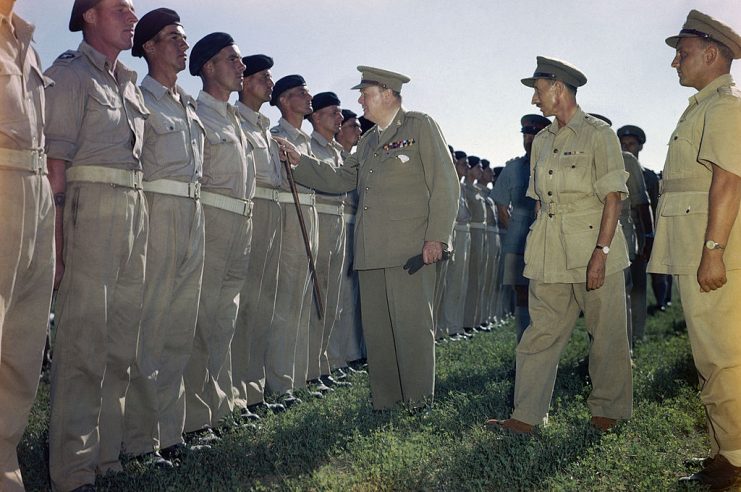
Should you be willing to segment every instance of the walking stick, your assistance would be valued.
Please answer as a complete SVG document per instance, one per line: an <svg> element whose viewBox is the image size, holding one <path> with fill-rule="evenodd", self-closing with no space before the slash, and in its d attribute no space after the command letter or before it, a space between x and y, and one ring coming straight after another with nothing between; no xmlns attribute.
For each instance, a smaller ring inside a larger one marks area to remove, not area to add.
<svg viewBox="0 0 741 492"><path fill-rule="evenodd" d="M323 319L324 312L315 264L311 249L310 242L299 200L298 193L291 166L287 158L283 162L286 172L287 177L292 194L305 247L309 263L310 274L312 279L314 295L319 319Z"/></svg>

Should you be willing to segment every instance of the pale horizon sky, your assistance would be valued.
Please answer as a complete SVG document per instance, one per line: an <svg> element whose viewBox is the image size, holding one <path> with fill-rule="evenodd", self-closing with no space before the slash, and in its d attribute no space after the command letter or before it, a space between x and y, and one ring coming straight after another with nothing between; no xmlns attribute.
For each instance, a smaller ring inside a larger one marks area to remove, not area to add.
<svg viewBox="0 0 741 492"><path fill-rule="evenodd" d="M539 112L530 103L533 90L522 85L519 79L532 75L537 54L565 59L580 68L588 78L587 85L579 89L577 99L583 110L605 115L612 120L614 130L625 124L636 124L645 130L648 139L640 158L642 164L657 171L663 167L668 139L694 90L679 86L676 71L669 66L675 52L663 40L679 32L688 12L694 7L741 31L741 0L619 0L560 0L556 3L531 0L380 0L365 2L349 0L211 0L203 3L190 0L133 0L139 16L157 7L169 7L179 12L191 46L209 32L222 31L232 34L243 55L264 53L274 57L273 80L295 72L304 76L311 92L336 91L344 106L360 114L357 91L349 90L359 79L356 65L370 65L405 73L413 80L403 88L404 108L429 113L440 125L450 145L500 165L523 152L518 121L523 114ZM16 0L15 12L36 25L35 44L45 69L66 49L77 49L82 34L69 32L67 27L73 0ZM196 97L201 81L185 71L180 74L179 84ZM147 72L145 63L125 52L118 58L138 72L140 81ZM275 124L280 114L266 104L262 110ZM731 75L741 80L741 62L735 61ZM308 121L303 130L311 132Z"/></svg>

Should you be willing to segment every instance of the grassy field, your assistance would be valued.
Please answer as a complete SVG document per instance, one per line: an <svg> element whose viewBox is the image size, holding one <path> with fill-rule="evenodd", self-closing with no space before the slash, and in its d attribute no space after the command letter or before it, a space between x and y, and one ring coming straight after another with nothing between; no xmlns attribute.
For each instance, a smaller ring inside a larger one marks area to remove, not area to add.
<svg viewBox="0 0 741 492"><path fill-rule="evenodd" d="M428 415L411 415L402 409L379 414L371 412L367 376L354 376L352 387L338 390L323 400L310 401L283 414L265 417L257 429L242 429L228 433L214 449L188 455L178 469L166 471L147 469L135 462L126 463L126 473L98 479L99 490L125 491L316 490L508 490L677 490L676 479L684 474L683 459L706 454L708 445L704 432L704 414L697 395L697 382L681 312L677 306L649 318L646 341L636 348L634 379L634 417L605 435L590 428L586 397L589 391L586 360L587 336L580 321L561 362L548 425L534 438L503 436L483 429L486 417L507 417L511 411L514 376L514 336L511 324L468 341L439 344L436 401ZM48 413L48 387L43 384L27 431L19 451L28 490L49 490L44 454Z"/></svg>

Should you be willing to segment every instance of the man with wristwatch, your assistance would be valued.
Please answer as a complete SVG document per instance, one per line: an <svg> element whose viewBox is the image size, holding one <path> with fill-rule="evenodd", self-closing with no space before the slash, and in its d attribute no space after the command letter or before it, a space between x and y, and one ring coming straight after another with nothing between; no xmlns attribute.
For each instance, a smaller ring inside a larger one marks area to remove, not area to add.
<svg viewBox="0 0 741 492"><path fill-rule="evenodd" d="M657 230L648 270L656 273L673 274L677 280L694 359L701 385L701 397L707 416L711 447L710 457L698 460L703 469L681 480L696 481L715 490L724 490L741 485L741 340L739 329L741 312L738 296L741 285L741 220L738 212L741 196L741 95L730 74L732 61L741 57L741 36L730 27L696 10L692 10L679 34L666 39L667 44L677 50L671 66L677 70L680 85L696 89L670 140L663 173L662 192L657 211Z"/></svg>
<svg viewBox="0 0 741 492"><path fill-rule="evenodd" d="M617 136L606 123L582 111L576 101L576 88L586 84L586 77L575 67L560 60L539 57L534 76L522 80L523 84L535 90L532 101L546 117L555 116L554 121L536 135L532 148L530 182L526 195L536 200L537 217L527 238L524 276L529 278L529 306L531 322L517 346L514 410L510 419L486 421L488 428L523 434L532 434L535 426L546 421L560 355L567 344L579 314L583 312L590 337L589 362L592 390L587 400L593 426L602 431L608 430L620 420L630 418L632 411L632 378L627 334L623 269L629 266L624 234L615 234L622 201L627 195L626 174Z"/></svg>

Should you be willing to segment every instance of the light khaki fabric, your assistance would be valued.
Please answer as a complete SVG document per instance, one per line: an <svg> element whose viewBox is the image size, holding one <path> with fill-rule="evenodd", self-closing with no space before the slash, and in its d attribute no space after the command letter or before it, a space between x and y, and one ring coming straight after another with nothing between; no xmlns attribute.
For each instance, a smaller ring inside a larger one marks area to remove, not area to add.
<svg viewBox="0 0 741 492"><path fill-rule="evenodd" d="M468 228L468 224L457 224L454 232L453 253L450 259L446 275L446 287L443 299L442 329L446 331L449 336L463 332L469 269L470 244L471 238Z"/></svg>
<svg viewBox="0 0 741 492"><path fill-rule="evenodd" d="M464 315L464 327L471 328L479 325L482 320L483 310L482 302L486 283L487 265L488 260L487 255L486 213L485 199L480 192L480 187L474 184L466 183L463 188L468 210L472 213L470 223L475 225L470 230L470 244L468 282Z"/></svg>
<svg viewBox="0 0 741 492"><path fill-rule="evenodd" d="M237 101L236 109L243 132L254 148L254 157L256 172L256 184L263 187L274 188L280 187L283 179L282 165L279 158L277 144L270 136L270 120L261 113L253 110L242 103Z"/></svg>

